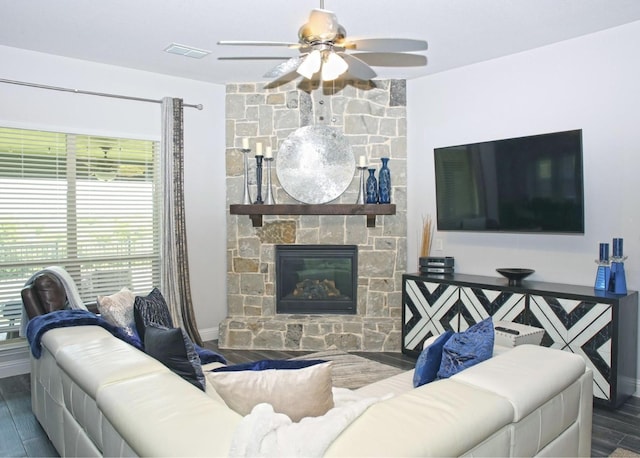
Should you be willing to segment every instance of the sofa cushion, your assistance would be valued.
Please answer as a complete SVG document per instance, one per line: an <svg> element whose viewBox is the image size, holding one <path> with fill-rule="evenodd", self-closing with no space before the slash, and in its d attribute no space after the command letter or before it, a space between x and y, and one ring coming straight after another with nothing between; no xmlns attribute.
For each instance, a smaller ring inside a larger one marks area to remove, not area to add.
<svg viewBox="0 0 640 458"><path fill-rule="evenodd" d="M507 400L497 394L447 379L437 381L405 392L373 405L335 440L324 455L328 457L440 457L463 456L466 451L489 438L501 428L509 424L513 416L513 408ZM508 456L508 440L506 452L499 456Z"/></svg>
<svg viewBox="0 0 640 458"><path fill-rule="evenodd" d="M491 359L490 363L475 366L454 376L451 380L466 383L500 395L510 401L514 408L514 416L513 421L519 421L560 392L576 381L585 371L586 364L584 358L579 355L557 349L552 349L528 344L524 344Z"/></svg>
<svg viewBox="0 0 640 458"><path fill-rule="evenodd" d="M109 332L98 326L79 326L53 329L46 332L42 339L42 345L48 349L56 358L58 366L85 392L94 399L98 391L106 385L145 374L170 371L163 364L121 340L113 337Z"/></svg>
<svg viewBox="0 0 640 458"><path fill-rule="evenodd" d="M121 328L130 336L139 339L135 325L134 314L134 305L135 295L128 288L124 287L119 292L106 296L101 295L97 296L97 305L100 315L108 322L113 325Z"/></svg>
<svg viewBox="0 0 640 458"><path fill-rule="evenodd" d="M207 379L230 408L242 415L248 415L256 404L265 403L271 404L276 412L286 414L296 423L305 417L313 417L323 415L334 406L332 390L331 362L321 362L298 369L272 369L258 370L224 371L215 370L207 374Z"/></svg>
<svg viewBox="0 0 640 458"><path fill-rule="evenodd" d="M429 345L423 349L416 363L413 379L413 386L416 387L429 383L436 379L441 362L442 359L443 347L453 334L453 331L449 330L442 334Z"/></svg>
<svg viewBox="0 0 640 458"><path fill-rule="evenodd" d="M134 300L134 318L139 337L144 342L144 336L146 327L153 324L163 327L170 328L174 327L172 319L170 314L169 309L163 296L158 288L154 288L147 296L136 296Z"/></svg>
<svg viewBox="0 0 640 458"><path fill-rule="evenodd" d="M199 456L227 456L231 443L231 439L242 418L222 403L215 402L202 392L194 389L168 370L164 373L152 374L133 378L105 386L100 390L97 401L99 406L108 422L138 456L194 457ZM123 450L117 450L117 454L108 455L104 451L104 456L134 456L122 454Z"/></svg>
<svg viewBox="0 0 640 458"><path fill-rule="evenodd" d="M472 326L463 332L455 333L445 344L443 348L441 364L437 374L437 378L447 378L461 371L488 359L492 356L495 336L491 317L490 317Z"/></svg>
<svg viewBox="0 0 640 458"><path fill-rule="evenodd" d="M171 329L158 327L151 325L146 328L144 341L146 353L155 358L164 364L175 373L183 378L201 390L205 391L205 378L202 371L200 359L194 348L192 343L185 331L180 328L175 328Z"/></svg>

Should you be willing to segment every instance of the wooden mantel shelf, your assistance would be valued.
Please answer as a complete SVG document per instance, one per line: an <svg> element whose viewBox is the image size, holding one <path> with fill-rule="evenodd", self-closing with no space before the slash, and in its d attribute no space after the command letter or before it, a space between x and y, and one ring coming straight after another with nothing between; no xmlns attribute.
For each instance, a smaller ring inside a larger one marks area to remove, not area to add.
<svg viewBox="0 0 640 458"><path fill-rule="evenodd" d="M367 227L376 227L376 215L395 215L396 211L396 204L276 204L272 205L258 204L231 204L229 213L237 215L248 215L252 221L254 227L262 227L262 215L366 215L367 221Z"/></svg>

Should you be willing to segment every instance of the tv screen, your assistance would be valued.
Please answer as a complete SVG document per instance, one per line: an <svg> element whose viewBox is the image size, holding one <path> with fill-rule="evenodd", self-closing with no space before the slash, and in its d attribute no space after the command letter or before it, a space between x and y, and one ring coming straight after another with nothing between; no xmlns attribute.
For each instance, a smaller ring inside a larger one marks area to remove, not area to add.
<svg viewBox="0 0 640 458"><path fill-rule="evenodd" d="M582 130L568 131L439 148L434 149L437 212L437 228L441 231L478 231L552 233L584 233L584 218L582 154Z"/></svg>

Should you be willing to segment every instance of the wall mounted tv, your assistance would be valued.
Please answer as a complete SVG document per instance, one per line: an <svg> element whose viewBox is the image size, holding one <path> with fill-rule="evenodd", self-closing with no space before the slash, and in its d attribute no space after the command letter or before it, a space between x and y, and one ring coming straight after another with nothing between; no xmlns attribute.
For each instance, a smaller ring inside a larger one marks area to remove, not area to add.
<svg viewBox="0 0 640 458"><path fill-rule="evenodd" d="M568 131L439 148L434 149L437 214L437 228L441 231L477 231L584 234L584 200L582 146L582 130Z"/></svg>

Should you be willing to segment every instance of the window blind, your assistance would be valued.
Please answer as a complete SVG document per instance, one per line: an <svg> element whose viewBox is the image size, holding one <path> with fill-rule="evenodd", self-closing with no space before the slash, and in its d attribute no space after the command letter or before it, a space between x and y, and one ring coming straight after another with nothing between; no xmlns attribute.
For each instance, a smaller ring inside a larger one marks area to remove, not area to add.
<svg viewBox="0 0 640 458"><path fill-rule="evenodd" d="M159 144L155 141L103 137L7 128L0 128L0 340L4 329L20 324L5 317L21 306L20 289L32 274L48 266L55 265L64 267L75 281L83 300L88 303L95 302L97 296L112 294L126 286L133 291L145 294L160 282L160 234L161 196L159 178Z"/></svg>

